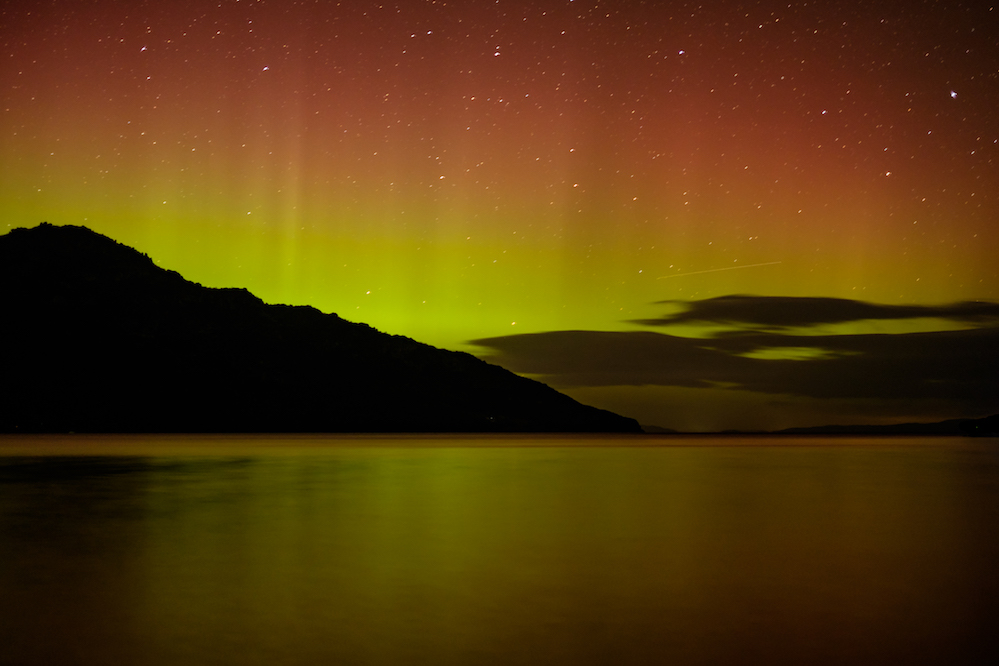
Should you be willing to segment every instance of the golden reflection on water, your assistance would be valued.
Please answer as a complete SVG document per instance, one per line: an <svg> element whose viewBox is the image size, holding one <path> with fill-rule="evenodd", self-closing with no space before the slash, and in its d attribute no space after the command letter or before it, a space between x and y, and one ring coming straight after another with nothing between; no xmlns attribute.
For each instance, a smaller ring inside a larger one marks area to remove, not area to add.
<svg viewBox="0 0 999 666"><path fill-rule="evenodd" d="M681 446L636 446L635 438L379 438L302 437L33 438L32 446L61 455L23 456L24 437L0 442L0 640L11 663L262 664L369 663L936 663L997 654L998 575L999 457L990 443L964 439L811 441L811 446L724 445L732 440L700 440Z"/></svg>

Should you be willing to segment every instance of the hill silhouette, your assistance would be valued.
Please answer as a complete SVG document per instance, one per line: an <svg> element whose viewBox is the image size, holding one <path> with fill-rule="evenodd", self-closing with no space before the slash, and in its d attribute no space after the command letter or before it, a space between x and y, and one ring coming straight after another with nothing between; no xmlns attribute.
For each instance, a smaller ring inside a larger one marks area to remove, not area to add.
<svg viewBox="0 0 999 666"><path fill-rule="evenodd" d="M244 289L209 289L156 266L148 256L83 227L43 225L29 229L15 229L0 238L0 346L0 432L641 432L637 421L581 404L547 386L462 353L438 349L304 306L267 305Z"/></svg>

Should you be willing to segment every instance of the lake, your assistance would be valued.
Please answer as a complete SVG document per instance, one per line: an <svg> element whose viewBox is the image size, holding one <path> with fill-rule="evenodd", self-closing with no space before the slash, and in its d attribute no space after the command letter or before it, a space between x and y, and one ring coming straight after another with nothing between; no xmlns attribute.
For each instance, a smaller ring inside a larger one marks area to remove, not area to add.
<svg viewBox="0 0 999 666"><path fill-rule="evenodd" d="M988 663L999 654L999 440L960 438L732 438L657 436L6 436L0 437L0 664L615 664Z"/></svg>

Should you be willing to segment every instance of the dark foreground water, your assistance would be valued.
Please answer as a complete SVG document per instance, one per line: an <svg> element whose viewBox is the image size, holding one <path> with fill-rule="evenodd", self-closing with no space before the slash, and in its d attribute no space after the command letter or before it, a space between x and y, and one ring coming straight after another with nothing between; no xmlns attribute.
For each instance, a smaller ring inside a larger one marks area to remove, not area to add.
<svg viewBox="0 0 999 666"><path fill-rule="evenodd" d="M0 664L377 664L994 663L999 653L999 440L956 439L460 438L129 438L9 438L0 439Z"/></svg>

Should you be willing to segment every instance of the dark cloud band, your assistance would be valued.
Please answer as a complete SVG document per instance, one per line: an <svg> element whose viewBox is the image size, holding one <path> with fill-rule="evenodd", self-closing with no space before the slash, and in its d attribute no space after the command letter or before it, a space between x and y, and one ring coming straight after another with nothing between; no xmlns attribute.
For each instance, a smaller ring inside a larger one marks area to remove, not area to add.
<svg viewBox="0 0 999 666"><path fill-rule="evenodd" d="M686 338L651 332L558 331L475 340L475 344L489 351L482 356L516 372L536 376L556 387L653 386L737 388L754 392L823 399L896 400L941 400L966 408L968 413L999 408L999 327L982 326L970 329L919 333L805 336L759 331L708 339ZM698 320L724 312L740 317L738 321L787 326L865 318L893 313L896 319L905 316L946 316L951 319L992 317L996 304L959 304L934 307L882 306L832 299L759 299L748 297L730 297L691 304ZM785 307L800 305L799 314L781 314L773 306L778 302ZM743 307L750 302L764 305L763 312L753 312Z"/></svg>
<svg viewBox="0 0 999 666"><path fill-rule="evenodd" d="M919 305L886 305L846 299L811 297L806 298L732 295L686 303L687 310L658 318L638 320L633 323L651 326L665 326L683 323L704 322L778 328L797 327L843 323L865 320L894 320L924 318L938 318L963 322L982 322L999 319L999 303L975 301L933 306ZM662 301L663 304L675 304L675 301Z"/></svg>

